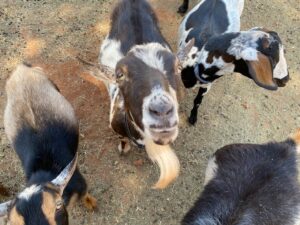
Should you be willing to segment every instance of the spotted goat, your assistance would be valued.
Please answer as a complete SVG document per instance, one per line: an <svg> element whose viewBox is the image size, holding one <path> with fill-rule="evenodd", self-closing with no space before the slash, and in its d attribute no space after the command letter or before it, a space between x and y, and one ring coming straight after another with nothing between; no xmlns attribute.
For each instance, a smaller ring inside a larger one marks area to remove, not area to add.
<svg viewBox="0 0 300 225"><path fill-rule="evenodd" d="M179 88L181 84L180 77L181 62L185 59L189 50L193 45L192 41L180 52L177 55L172 53L169 45L161 34L156 16L149 3L145 0L120 0L112 13L111 20L111 28L107 36L101 46L99 60L101 69L93 73L97 78L105 82L109 93L111 103L110 114L110 127L123 138L118 148L120 152L128 152L130 148L130 141L134 144L140 147L145 147L147 153L151 160L157 163L160 168L160 178L153 188L164 188L178 176L180 165L177 157L170 145L176 138L178 134L178 125L179 121L178 110L178 104Z"/></svg>
<svg viewBox="0 0 300 225"><path fill-rule="evenodd" d="M226 146L218 150L209 161L206 171L205 179L204 183L205 187L200 197L185 216L181 225L284 225L300 225L300 189L298 179L298 171L297 160L300 149L300 129L295 136L282 142L272 142L265 144L234 144Z"/></svg>
<svg viewBox="0 0 300 225"><path fill-rule="evenodd" d="M182 80L186 88L192 88L199 82L200 87L190 114L189 121L191 124L195 124L197 120L197 113L203 97L209 90L213 81L226 74L237 72L253 80L259 86L269 90L275 90L279 87L284 87L289 78L286 60L284 54L284 47L280 38L276 32L261 28L255 28L245 31L240 31L240 17L242 13L244 5L244 0L203 0L198 4L186 15L181 24L179 30L179 49L184 48L191 39L195 38L195 43L188 55L187 59L183 64L183 69L181 73Z"/></svg>
<svg viewBox="0 0 300 225"><path fill-rule="evenodd" d="M68 206L77 199L82 199L86 207L91 209L96 207L96 200L87 193L87 185L85 180L76 167L78 139L78 123L73 109L69 102L60 94L57 88L45 75L41 68L37 67L31 67L23 64L18 66L6 83L7 101L4 117L4 121L5 131L10 142L20 158L26 176L27 184L25 189L13 200L0 204L0 217L8 215L8 222L12 225L68 225L68 214L66 208Z"/></svg>

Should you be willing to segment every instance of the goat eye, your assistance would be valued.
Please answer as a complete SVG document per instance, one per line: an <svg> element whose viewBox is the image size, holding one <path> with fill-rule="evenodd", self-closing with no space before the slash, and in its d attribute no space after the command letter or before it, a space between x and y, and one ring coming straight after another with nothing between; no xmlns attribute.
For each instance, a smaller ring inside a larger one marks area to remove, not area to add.
<svg viewBox="0 0 300 225"><path fill-rule="evenodd" d="M63 204L63 200L59 200L57 201L56 202L56 210L58 210L62 208Z"/></svg>
<svg viewBox="0 0 300 225"><path fill-rule="evenodd" d="M122 72L118 72L116 75L116 77L118 80L124 77L124 74Z"/></svg>

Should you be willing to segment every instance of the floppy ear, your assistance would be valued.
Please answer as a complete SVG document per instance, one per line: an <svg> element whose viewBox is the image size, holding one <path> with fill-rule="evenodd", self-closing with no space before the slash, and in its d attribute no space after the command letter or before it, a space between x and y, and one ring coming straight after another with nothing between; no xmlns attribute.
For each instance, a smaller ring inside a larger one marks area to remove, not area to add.
<svg viewBox="0 0 300 225"><path fill-rule="evenodd" d="M6 216L8 213L12 203L12 201L8 201L0 204L0 217Z"/></svg>
<svg viewBox="0 0 300 225"><path fill-rule="evenodd" d="M193 37L185 46L185 47L180 48L177 54L177 57L180 63L179 62L180 66L179 64L180 68L183 63L188 57L188 55L190 51L194 45L195 44L195 40Z"/></svg>
<svg viewBox="0 0 300 225"><path fill-rule="evenodd" d="M245 60L246 64L247 64L249 73L257 85L266 89L271 90L276 90L278 87L276 83L274 82L273 77L273 72L271 64L269 59L263 54L259 52L257 53L258 59L259 60L250 60L252 61Z"/></svg>
<svg viewBox="0 0 300 225"><path fill-rule="evenodd" d="M109 67L104 65L99 65L99 66L85 60L77 56L76 58L83 64L84 64L87 71L95 78L105 83L111 83L115 84L116 83L116 79L114 75L114 71Z"/></svg>
<svg viewBox="0 0 300 225"><path fill-rule="evenodd" d="M58 187L60 190L60 194L62 195L64 190L72 176L73 176L74 172L75 171L77 162L78 155L77 152L75 156L73 159L54 180L51 181L51 183Z"/></svg>

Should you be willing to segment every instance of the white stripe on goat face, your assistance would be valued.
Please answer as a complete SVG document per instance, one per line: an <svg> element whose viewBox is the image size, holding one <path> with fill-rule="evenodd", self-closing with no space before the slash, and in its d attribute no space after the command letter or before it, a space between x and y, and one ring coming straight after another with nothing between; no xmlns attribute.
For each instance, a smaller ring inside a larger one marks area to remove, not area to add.
<svg viewBox="0 0 300 225"><path fill-rule="evenodd" d="M39 185L33 185L29 187L28 187L21 192L18 196L18 198L26 200L28 200L35 194L39 193L41 190L41 186Z"/></svg>
<svg viewBox="0 0 300 225"><path fill-rule="evenodd" d="M172 89L170 94L167 92L160 86L155 86L152 90L150 95L144 98L142 110L143 113L142 122L144 126L144 135L149 138L153 140L154 142L159 141L160 144L167 144L174 141L177 137L178 133L178 123L179 119L178 112L178 105L176 97L176 92ZM173 113L169 116L162 118L154 117L151 113L149 109L151 104L159 105L161 104L165 104L167 103L173 106Z"/></svg>
<svg viewBox="0 0 300 225"><path fill-rule="evenodd" d="M280 46L279 59L279 61L275 67L274 69L273 76L274 78L281 79L285 78L288 74L288 69L286 60L284 54L284 48L281 44Z"/></svg>
<svg viewBox="0 0 300 225"><path fill-rule="evenodd" d="M231 44L227 51L227 53L233 56L235 56L236 60L242 59L245 60L253 61L258 60L257 49L258 46L257 41L261 38L265 37L269 37L269 34L266 33L262 31L257 31L252 30L248 31L241 31L238 37L232 39Z"/></svg>
<svg viewBox="0 0 300 225"><path fill-rule="evenodd" d="M142 61L147 65L150 67L157 69L164 74L166 74L166 72L164 66L164 61L163 57L160 57L158 53L162 51L166 51L170 52L170 49L167 48L158 43L147 43L149 44L142 45L138 45L131 49L130 52L132 52L136 57Z"/></svg>

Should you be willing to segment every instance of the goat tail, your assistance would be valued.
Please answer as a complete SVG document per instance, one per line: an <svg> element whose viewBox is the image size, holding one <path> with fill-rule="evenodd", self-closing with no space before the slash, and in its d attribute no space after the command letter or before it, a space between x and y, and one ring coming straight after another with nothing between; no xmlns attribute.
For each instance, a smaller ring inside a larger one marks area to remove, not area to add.
<svg viewBox="0 0 300 225"><path fill-rule="evenodd" d="M293 141L294 141L297 147L296 146L297 152L299 155L300 153L300 128L298 128L296 132L292 137Z"/></svg>
<svg viewBox="0 0 300 225"><path fill-rule="evenodd" d="M145 140L145 147L148 155L150 159L158 165L160 169L160 175L159 179L155 185L154 184L153 189L163 189L165 188L173 181L178 177L180 169L180 164L178 158L171 147L168 145L158 145L154 143L150 138L149 140Z"/></svg>

